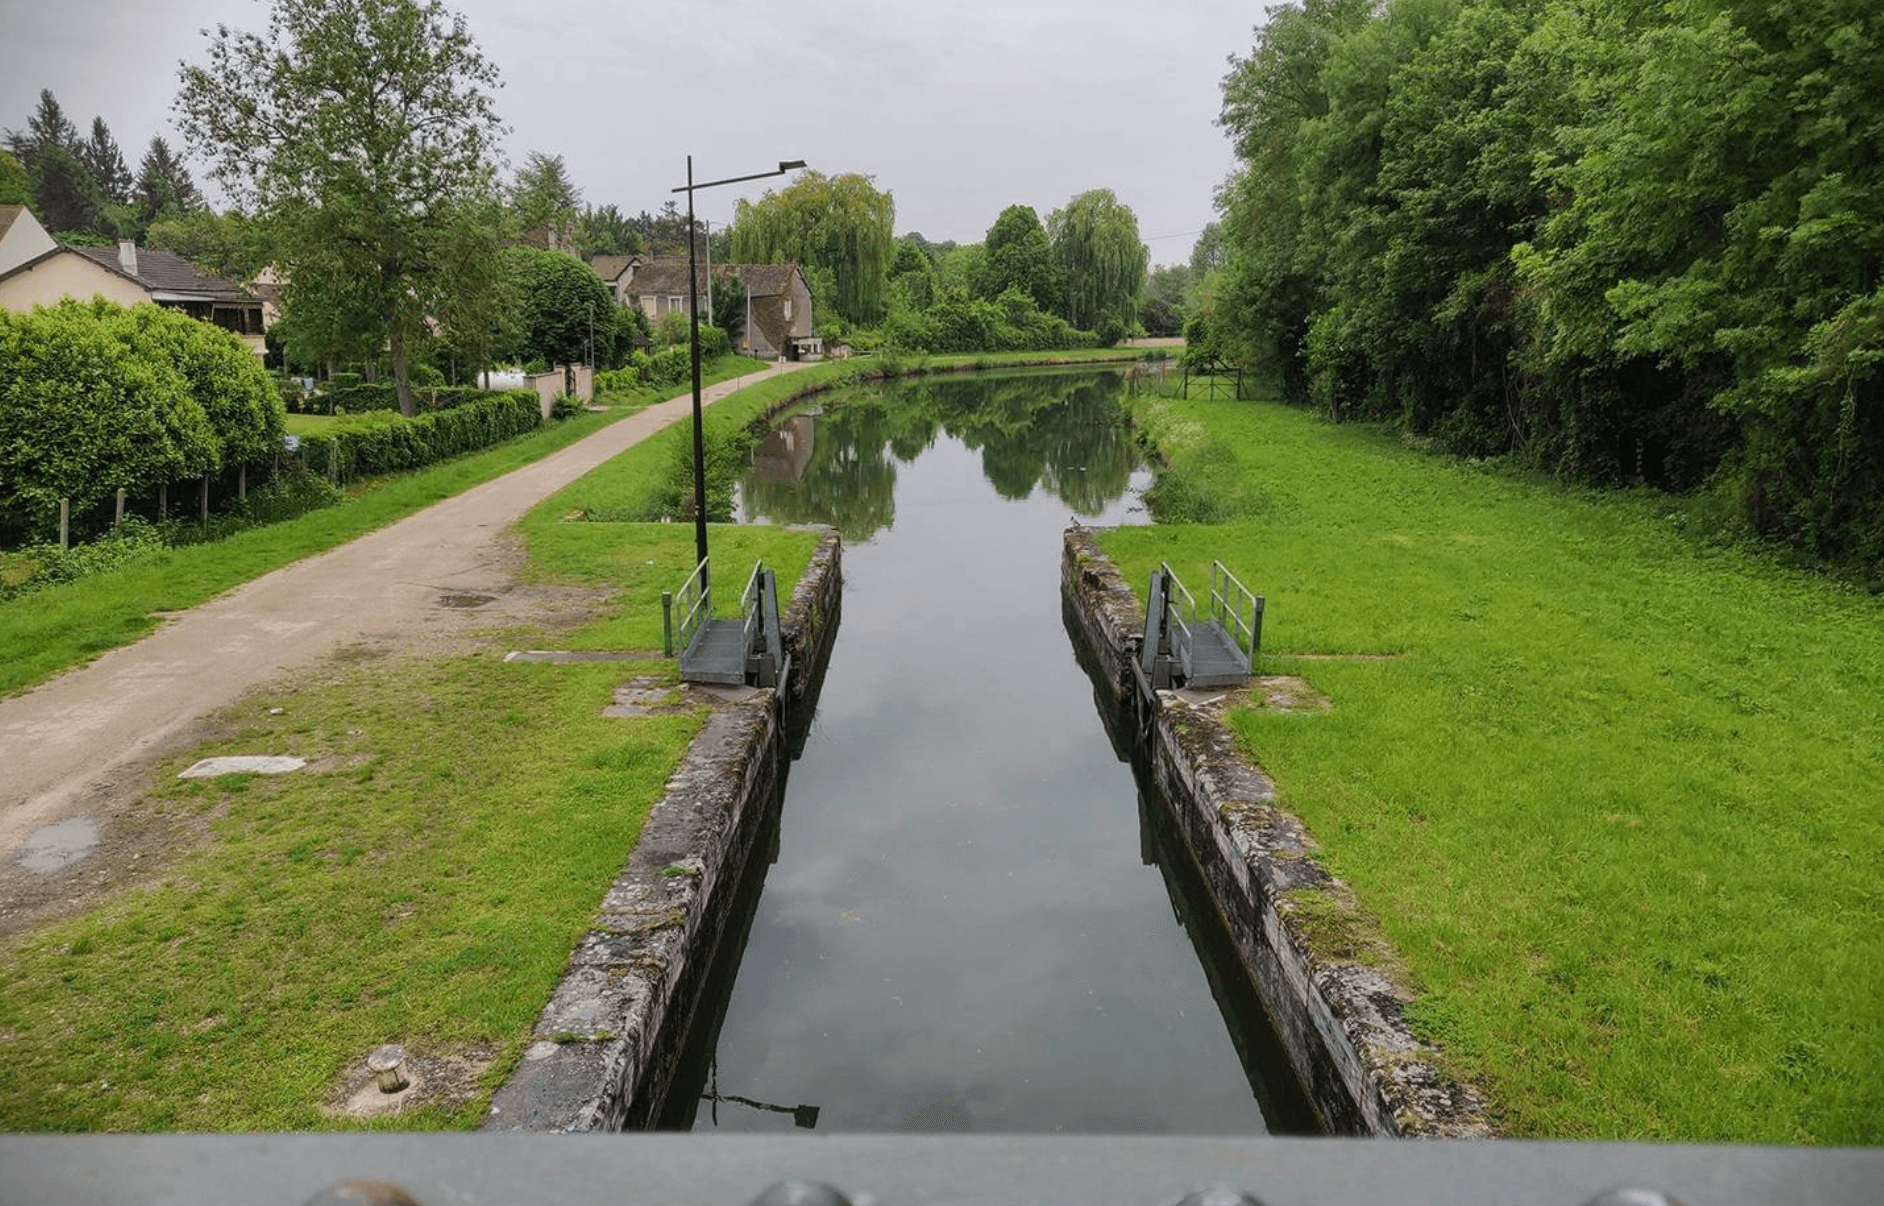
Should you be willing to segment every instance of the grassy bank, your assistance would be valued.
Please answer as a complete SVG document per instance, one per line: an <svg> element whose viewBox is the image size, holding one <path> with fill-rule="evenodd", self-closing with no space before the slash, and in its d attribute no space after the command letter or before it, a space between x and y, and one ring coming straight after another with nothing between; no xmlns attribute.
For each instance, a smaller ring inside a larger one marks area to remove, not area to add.
<svg viewBox="0 0 1884 1206"><path fill-rule="evenodd" d="M1405 959L1421 992L1415 1021L1447 1047L1458 1073L1486 1087L1505 1131L1530 1136L1852 1144L1884 1139L1884 813L1884 601L1684 536L1675 510L1651 495L1590 495L1425 455L1373 430L1334 428L1275 404L1148 401L1142 417L1172 461L1160 489L1169 508L1222 522L1116 530L1103 541L1139 589L1161 558L1195 585L1218 557L1268 600L1265 671L1302 674L1335 701L1327 716L1239 712L1237 729Z"/></svg>
<svg viewBox="0 0 1884 1206"><path fill-rule="evenodd" d="M0 696L15 694L112 648L135 641L160 621L160 613L185 609L268 572L333 547L550 454L658 399L652 394L610 397L608 412L584 413L489 449L412 472L366 481L351 487L347 503L307 514L294 520L246 531L221 541L172 550L148 561L0 604ZM751 361L728 356L714 366L709 379L722 381L751 370Z"/></svg>
<svg viewBox="0 0 1884 1206"><path fill-rule="evenodd" d="M573 498L597 487L585 477L525 522L537 579L618 588L590 625L576 632L506 631L466 657L337 662L240 703L226 717L231 735L163 762L134 822L173 835L162 866L84 915L28 934L3 954L9 989L0 1002L0 1130L204 1130L470 1127L526 1042L535 1018L701 720L698 708L627 720L599 715L625 678L675 681L673 661L591 665L504 664L497 655L514 645L659 650L659 591L676 587L692 565L693 529L681 524L559 523ZM439 1099L395 1119L363 1120L339 1109L366 1053L383 1042L401 1042ZM764 556L789 592L817 543L815 533L725 526L713 533L717 553L735 567ZM201 755L263 751L303 756L313 765L298 774L178 781L175 773ZM666 463L634 451L597 471L610 489L642 489L641 475ZM748 414L757 403L738 394L720 405Z"/></svg>

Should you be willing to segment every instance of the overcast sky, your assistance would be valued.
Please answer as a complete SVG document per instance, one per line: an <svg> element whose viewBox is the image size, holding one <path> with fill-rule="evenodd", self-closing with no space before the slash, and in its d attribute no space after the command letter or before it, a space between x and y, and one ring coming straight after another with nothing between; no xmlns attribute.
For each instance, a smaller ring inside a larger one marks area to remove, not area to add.
<svg viewBox="0 0 1884 1206"><path fill-rule="evenodd" d="M562 155L587 202L655 211L684 179L689 153L699 180L744 175L795 158L829 174L862 172L895 196L897 233L918 231L933 240L978 241L1005 205L1024 202L1045 215L1085 189L1108 186L1135 211L1155 264L1187 260L1196 232L1214 216L1210 198L1233 164L1228 142L1215 124L1227 54L1248 52L1265 4L1212 0L959 0L955 3L716 0L576 0L535 6L510 0L449 0L503 76L497 101L513 169L531 149ZM0 128L23 129L42 88L50 88L81 131L103 115L133 171L154 133L180 146L170 111L180 61L205 62L205 26L265 29L268 0L0 0ZM734 199L760 182L698 194L698 214L716 222L731 219ZM191 161L202 184L206 165Z"/></svg>

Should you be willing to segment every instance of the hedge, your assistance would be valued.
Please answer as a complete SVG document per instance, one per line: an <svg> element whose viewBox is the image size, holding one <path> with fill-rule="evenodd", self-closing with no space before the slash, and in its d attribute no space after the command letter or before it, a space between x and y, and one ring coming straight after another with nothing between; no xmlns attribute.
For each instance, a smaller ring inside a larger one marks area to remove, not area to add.
<svg viewBox="0 0 1884 1206"><path fill-rule="evenodd" d="M298 455L310 470L346 480L415 468L462 453L478 450L541 426L541 402L533 390L513 390L500 393L485 393L482 399L408 419L390 413L375 413L331 432L300 436Z"/></svg>

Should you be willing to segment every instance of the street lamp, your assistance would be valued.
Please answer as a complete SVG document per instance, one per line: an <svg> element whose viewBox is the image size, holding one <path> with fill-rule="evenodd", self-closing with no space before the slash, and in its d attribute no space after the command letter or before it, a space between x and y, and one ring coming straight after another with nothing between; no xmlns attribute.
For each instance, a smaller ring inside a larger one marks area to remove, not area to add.
<svg viewBox="0 0 1884 1206"><path fill-rule="evenodd" d="M692 157L687 158L687 185L671 189L673 193L686 192L688 196L689 298L690 320L696 556L696 565L705 564L708 554L701 386L701 365L699 327L698 268L693 195L696 190L781 175L806 166L804 161L779 161L776 170L737 177L697 183L693 179ZM708 574L703 571L701 585L703 593L708 585Z"/></svg>

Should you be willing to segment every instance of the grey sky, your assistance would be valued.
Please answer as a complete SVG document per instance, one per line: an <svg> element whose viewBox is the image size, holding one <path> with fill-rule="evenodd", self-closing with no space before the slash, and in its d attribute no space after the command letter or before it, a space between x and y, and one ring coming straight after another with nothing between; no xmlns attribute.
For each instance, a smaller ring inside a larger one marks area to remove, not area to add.
<svg viewBox="0 0 1884 1206"><path fill-rule="evenodd" d="M978 240L1005 205L1024 202L1045 215L1085 188L1110 187L1135 210L1155 264L1187 259L1196 231L1214 216L1210 197L1233 163L1228 143L1215 123L1227 54L1247 52L1264 5L1226 0L969 0L959 3L714 0L574 0L542 7L503 0L449 0L503 75L498 101L513 167L530 149L563 155L586 200L635 212L660 208L693 154L699 179L742 175L799 157L825 173L862 172L895 195L897 232L919 231L931 239ZM179 60L205 60L201 29L219 23L259 31L266 25L266 0L0 0L0 127L21 129L46 86L82 131L96 114L105 117L133 172L153 133L180 144L169 114ZM742 185L699 194L698 213L716 222L729 219Z"/></svg>

